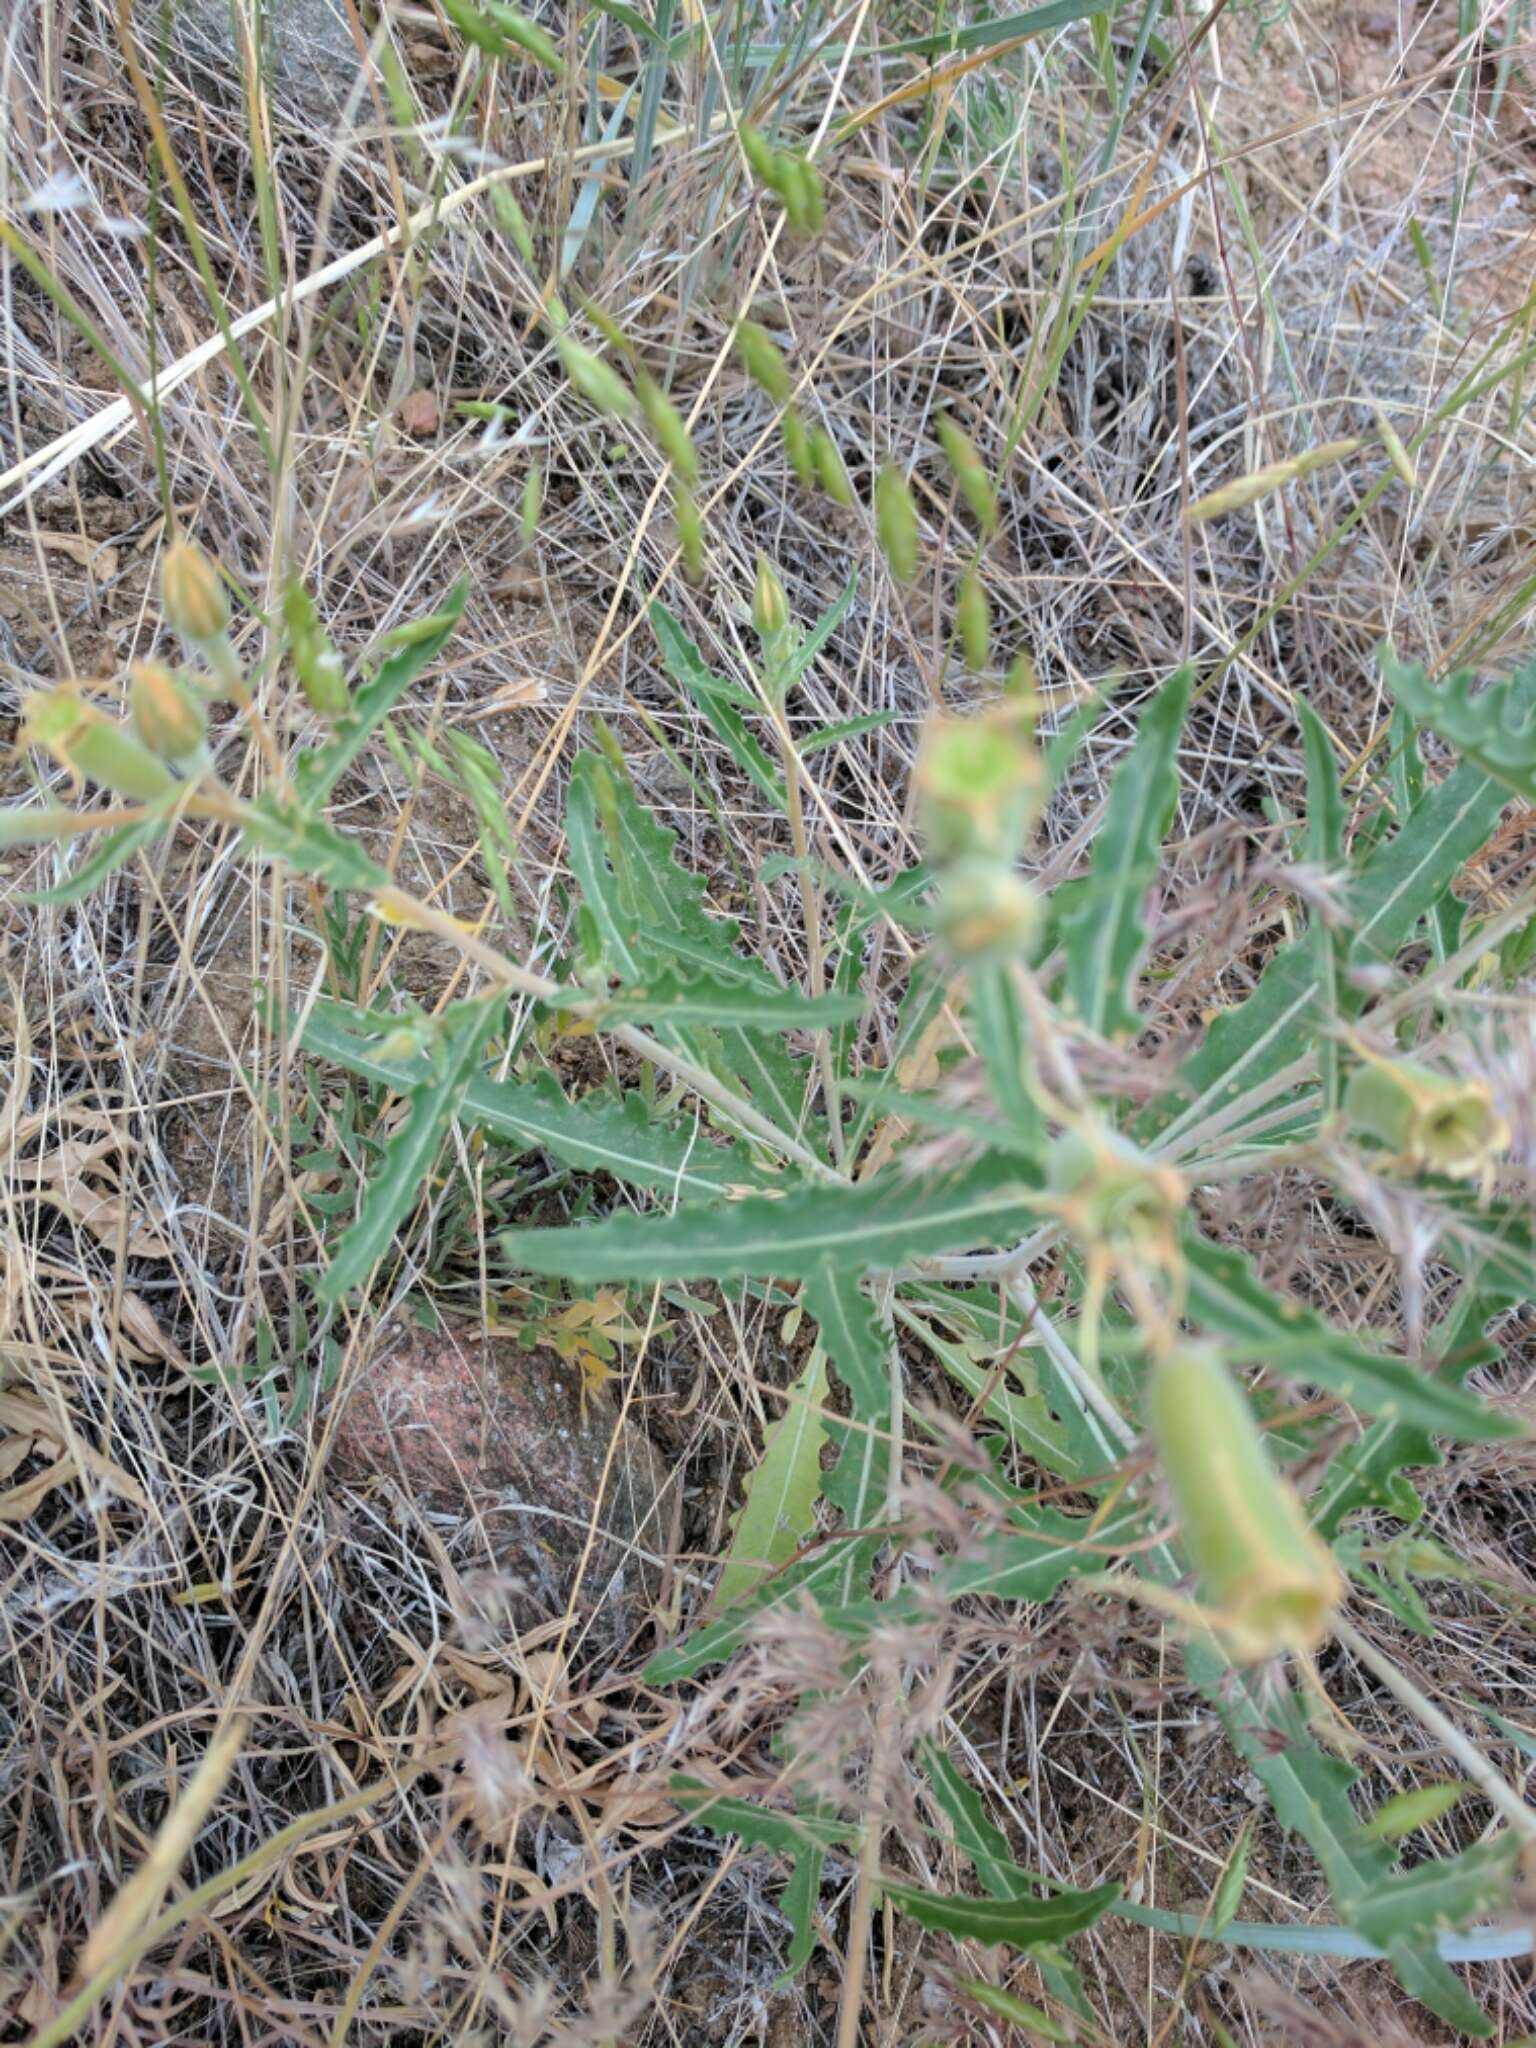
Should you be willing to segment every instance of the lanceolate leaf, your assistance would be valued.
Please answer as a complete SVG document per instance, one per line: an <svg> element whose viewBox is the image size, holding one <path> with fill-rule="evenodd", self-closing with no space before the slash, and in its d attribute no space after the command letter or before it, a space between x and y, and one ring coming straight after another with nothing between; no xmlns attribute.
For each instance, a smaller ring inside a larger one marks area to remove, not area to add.
<svg viewBox="0 0 1536 2048"><path fill-rule="evenodd" d="M738 979L699 972L664 971L647 975L645 983L616 990L599 1015L599 1023L642 1020L654 1024L705 1023L716 1027L735 1026L764 1030L819 1029L859 1016L866 1007L862 996L831 993L818 997L803 996L796 988L763 988Z"/></svg>
<svg viewBox="0 0 1536 2048"><path fill-rule="evenodd" d="M189 784L175 786L148 804L144 818L107 835L63 882L45 889L25 892L22 901L38 904L67 904L82 900L104 880L160 835L177 806L192 792ZM60 815L71 819L74 814L66 812ZM25 818L25 812L13 814Z"/></svg>
<svg viewBox="0 0 1536 2048"><path fill-rule="evenodd" d="M359 1216L345 1235L318 1288L324 1301L335 1302L364 1280L391 1245L400 1222L420 1198L432 1164L480 1058L482 1048L504 1006L501 999L489 999L458 1019L434 1053L432 1073L409 1092L406 1119L388 1142L380 1170L368 1184Z"/></svg>
<svg viewBox="0 0 1536 2048"><path fill-rule="evenodd" d="M712 1603L717 1611L729 1608L738 1597L756 1587L769 1572L790 1558L815 1525L815 1508L822 1491L821 1453L828 1434L823 1410L827 1391L825 1354L818 1345L791 1388L783 1414L766 1427L762 1458L746 1479L744 1504L734 1517L731 1541Z"/></svg>
<svg viewBox="0 0 1536 2048"><path fill-rule="evenodd" d="M1388 1356L1337 1330L1316 1312L1272 1294L1256 1277L1245 1254L1218 1249L1191 1231L1185 1241L1188 1275L1187 1311L1192 1321L1233 1341L1250 1356L1290 1376L1331 1389L1365 1411L1475 1442L1522 1434L1519 1422L1496 1413L1452 1381L1431 1377L1410 1360Z"/></svg>
<svg viewBox="0 0 1536 2048"><path fill-rule="evenodd" d="M854 1832L849 1826L820 1816L772 1809L755 1801L719 1792L695 1779L680 1774L671 1780L671 1794L693 1821L718 1833L735 1835L751 1846L764 1846L795 1856L809 1846L824 1850L848 1843Z"/></svg>
<svg viewBox="0 0 1536 2048"><path fill-rule="evenodd" d="M1005 1942L1019 1950L1055 1943L1091 1927L1120 1895L1120 1885L1111 1883L1080 1891L1064 1890L1047 1897L978 1900L932 1892L913 1886L887 1881L881 1887L885 1897L925 1927L990 1944Z"/></svg>
<svg viewBox="0 0 1536 2048"><path fill-rule="evenodd" d="M1135 1031L1134 980L1146 941L1143 919L1145 899L1157 876L1163 838L1171 821L1177 797L1177 749L1188 708L1193 674L1183 669L1172 677L1142 716L1136 743L1116 773L1103 823L1096 838L1090 882L1063 927L1068 990L1086 1026L1105 1036Z"/></svg>
<svg viewBox="0 0 1536 2048"><path fill-rule="evenodd" d="M750 730L736 700L738 693L721 684L675 617L659 599L650 606L650 621L669 673L702 714L743 770L776 810L783 811L787 802L783 776L779 767Z"/></svg>
<svg viewBox="0 0 1536 2048"><path fill-rule="evenodd" d="M725 1279L745 1276L808 1279L832 1261L840 1268L889 1267L908 1257L998 1243L1020 1235L1037 1216L1012 1160L990 1156L947 1178L907 1178L890 1171L864 1186L799 1188L777 1200L753 1197L728 1207L684 1210L666 1217L613 1216L597 1224L550 1230L514 1230L502 1234L504 1253L513 1266L582 1281Z"/></svg>
<svg viewBox="0 0 1536 2048"><path fill-rule="evenodd" d="M719 1144L690 1126L678 1130L659 1123L638 1091L620 1099L604 1090L578 1098L568 1096L550 1074L502 1082L477 1073L465 1088L458 1111L460 1122L504 1140L542 1151L581 1172L609 1173L631 1186L689 1198L715 1199L765 1178L742 1146ZM305 1025L303 1046L362 1077L407 1092L428 1077L424 1058L389 1054L384 1047L392 1022L321 1003ZM358 1024L369 1026L369 1036L360 1035Z"/></svg>
<svg viewBox="0 0 1536 2048"><path fill-rule="evenodd" d="M1434 790L1391 838L1372 852L1345 893L1353 925L1347 959L1354 968L1393 960L1423 917L1490 835L1506 802L1506 791L1476 768L1464 764ZM1154 1116L1146 1121L1149 1134L1165 1124L1164 1142L1313 1055L1321 990L1315 953L1306 947L1286 946L1277 951L1252 994L1213 1023L1202 1046L1182 1068L1179 1082L1192 1099L1176 1117ZM1364 999L1345 977L1340 1002L1353 1009Z"/></svg>
<svg viewBox="0 0 1536 2048"><path fill-rule="evenodd" d="M452 590L437 613L415 624L412 638L389 655L370 681L355 691L350 708L329 741L301 757L294 768L293 781L300 808L313 811L323 804L342 776L361 753L365 743L419 675L438 656L456 628L467 595L468 583L462 580Z"/></svg>
<svg viewBox="0 0 1536 2048"><path fill-rule="evenodd" d="M369 895L392 886L391 876L364 849L358 841L340 833L324 821L290 805L282 805L274 794L264 793L255 799L244 815L243 833L247 843L265 854L281 858L299 872L311 874L337 890L352 889Z"/></svg>

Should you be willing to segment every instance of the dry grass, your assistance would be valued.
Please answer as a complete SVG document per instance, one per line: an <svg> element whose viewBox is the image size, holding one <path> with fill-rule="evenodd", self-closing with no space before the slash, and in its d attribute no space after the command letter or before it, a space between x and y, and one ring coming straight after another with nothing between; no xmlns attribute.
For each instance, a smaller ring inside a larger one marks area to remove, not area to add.
<svg viewBox="0 0 1536 2048"><path fill-rule="evenodd" d="M1269 21L1234 5L1166 77L1151 63L1118 138L1086 26L1031 44L827 149L828 232L794 243L751 205L721 139L665 143L639 185L610 165L574 273L693 412L706 481L708 577L683 583L662 475L643 436L618 436L574 396L532 315L539 291L484 195L268 322L246 347L275 452L269 465L218 360L161 406L169 501L259 605L297 563L349 654L470 579L464 629L405 717L427 737L465 728L494 751L519 845L513 919L496 907L468 804L378 747L342 791L345 818L421 892L530 959L564 936L560 802L567 760L601 717L697 866L786 978L805 965L797 895L758 876L784 831L659 669L643 600L660 591L718 666L739 668L756 551L768 553L807 618L859 567L857 600L793 707L806 728L876 709L896 720L818 761L817 845L877 886L913 854L907 778L922 713L972 691L949 646L958 521L930 423L947 406L997 463L1016 424L987 571L1000 646L1032 650L1053 715L1103 687L1107 699L1045 835L1047 870L1071 874L1143 698L1184 657L1208 677L1186 740L1182 851L1165 900L1163 1033L1177 1041L1242 989L1286 929L1259 886L1303 789L1292 694L1304 692L1355 758L1384 720L1369 653L1384 635L1434 663L1507 661L1529 623L1531 421L1502 385L1460 412L1413 496L1386 494L1311 568L1362 488L1347 464L1250 518L1186 528L1186 499L1316 437L1368 429L1379 405L1407 438L1496 340L1530 284L1527 48L1499 92L1502 9L1467 43L1448 8L1380 12L1322 0ZM824 1645L774 1641L717 1692L667 1698L639 1682L643 1659L695 1605L793 1350L762 1303L732 1301L627 1356L619 1388L664 1444L676 1481L641 1536L661 1575L616 1642L579 1604L532 1634L512 1627L484 1502L445 1508L388 1479L349 1483L328 1463L342 1395L401 1302L483 1320L493 1205L558 1200L528 1167L456 1153L364 1315L338 1326L325 1396L287 1404L320 1347L298 1315L333 1196L368 1164L334 1081L291 1053L281 1012L318 983L313 921L212 828L189 828L78 907L38 906L19 892L55 878L54 855L4 854L7 1063L0 1322L8 1385L39 1408L5 1501L2 2029L29 2039L67 1996L85 1933L138 1865L215 1731L244 1720L240 1757L166 1900L257 1856L252 1870L165 1935L80 2026L89 2042L830 2042L854 1867L832 1860L823 1949L795 1991L775 1988L788 1938L770 1862L689 1827L661 1795L679 1761L767 1783L782 1766L767 1741ZM1027 1862L1066 1882L1119 1877L1155 1905L1205 1901L1253 1803L1151 1622L1077 1601L885 1646L874 1674L964 1752ZM472 64L430 6L398 7L373 40L400 63L363 74L335 133L276 97L254 156L247 96L173 65L162 109L231 316L269 299L256 174L264 165L284 286L396 229L405 211L509 163L547 166L511 181L550 253L582 195L580 94L544 96L529 72L470 97ZM49 2L0 26L0 209L138 376L214 331L103 1ZM155 456L131 424L12 505L0 534L0 715L39 681L108 675L167 644L152 592L165 526ZM1095 2007L1115 2040L1330 2041L1442 2040L1370 1965L1235 1964L1108 1922L1080 1945ZM1530 1461L1519 1453L1459 1455L1429 1482L1433 1530L1505 1589L1441 1588L1432 1642L1374 1613L1362 1624L1444 1701L1467 1691L1519 1719L1532 1693ZM882 459L912 467L930 566L905 594L884 574L865 518L799 490L728 336L746 309L780 337L864 504ZM20 463L108 402L110 380L15 263L4 272L0 462ZM1291 1183L1222 1224L1351 1324L1403 1312L1399 1261ZM946 1943L876 1919L866 2040L1003 2038L951 1989ZM912 74L868 50L912 28L896 10L849 13L857 54L808 60L795 126L826 131ZM1324 1675L1382 1792L1444 1769L1391 1701L1340 1652ZM1292 1920L1326 1907L1316 1875L1278 1829L1258 1827L1246 1913ZM441 997L455 970L445 949L379 927L362 943L358 987ZM854 1811L864 1803L874 1695L849 1697L832 1663L837 1713L806 1736ZM1140 205L1173 200L1116 254L1058 364L1050 341L1085 289L1071 266ZM882 1793L919 1872L954 1877L930 1814L887 1756ZM1476 1989L1510 2043L1536 2026L1519 1966L1481 1968ZM723 57L680 70L665 112L704 125L724 102ZM1469 885L1506 901L1529 874L1517 831ZM1528 1402L1528 1331L1512 1326L1500 1391ZM260 1861L285 1826L357 1798L370 1798ZM519 532L530 460L545 474L537 539ZM268 693L283 742L303 743L306 713ZM636 46L610 22L608 69L632 76ZM509 408L503 432L457 410L466 399ZM913 1398L951 1400L912 1358Z"/></svg>

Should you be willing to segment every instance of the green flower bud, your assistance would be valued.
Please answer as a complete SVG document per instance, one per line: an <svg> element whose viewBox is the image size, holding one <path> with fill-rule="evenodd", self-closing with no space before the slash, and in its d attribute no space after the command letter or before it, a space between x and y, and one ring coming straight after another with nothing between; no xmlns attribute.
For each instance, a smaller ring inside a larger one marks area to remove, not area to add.
<svg viewBox="0 0 1536 2048"><path fill-rule="evenodd" d="M1457 1080L1405 1061L1371 1058L1351 1075L1343 1103L1351 1126L1393 1148L1406 1169L1460 1179L1476 1178L1488 1172L1510 1144L1511 1134L1486 1084L1476 1079Z"/></svg>
<svg viewBox="0 0 1536 2048"><path fill-rule="evenodd" d="M160 574L164 615L175 630L197 645L216 641L226 632L229 622L229 607L217 570L204 553L192 543L177 540L167 549Z"/></svg>
<svg viewBox="0 0 1536 2048"><path fill-rule="evenodd" d="M957 634L967 666L975 673L987 668L991 647L991 621L990 608L984 588L974 570L968 570L962 577L957 595L955 617Z"/></svg>
<svg viewBox="0 0 1536 2048"><path fill-rule="evenodd" d="M735 330L734 343L738 356L751 379L758 384L776 405L786 406L791 399L792 381L788 366L781 351L766 330L754 321L741 320Z"/></svg>
<svg viewBox="0 0 1536 2048"><path fill-rule="evenodd" d="M1148 1422L1180 1518L1182 1543L1199 1577L1203 1597L1215 1608L1209 1617L1230 1653L1244 1662L1287 1651L1309 1652L1321 1642L1346 1589L1337 1565L1311 1527L1296 1492L1274 1468L1248 1402L1213 1351L1193 1345L1173 1353L1154 1367L1148 1397Z"/></svg>
<svg viewBox="0 0 1536 2048"><path fill-rule="evenodd" d="M134 730L151 752L167 761L179 761L197 751L207 735L206 712L184 682L160 662L134 663L130 671L130 710Z"/></svg>
<svg viewBox="0 0 1536 2048"><path fill-rule="evenodd" d="M915 772L919 817L932 858L940 865L963 859L981 859L1008 865L1017 857L1046 793L1043 763L1032 741L1032 728L1015 703L1005 699L972 718L934 717L925 729Z"/></svg>
<svg viewBox="0 0 1536 2048"><path fill-rule="evenodd" d="M780 578L763 553L758 553L752 607L753 624L766 650L776 646L788 628L790 617L786 594Z"/></svg>
<svg viewBox="0 0 1536 2048"><path fill-rule="evenodd" d="M917 572L919 536L916 506L906 480L894 465L888 464L881 469L875 488L875 519L878 540L893 575L899 583L910 584Z"/></svg>
<svg viewBox="0 0 1536 2048"><path fill-rule="evenodd" d="M667 395L649 374L642 372L637 378L637 390L641 407L657 441L679 478L689 486L696 485L699 477L699 464L696 450L686 425Z"/></svg>
<svg viewBox="0 0 1536 2048"><path fill-rule="evenodd" d="M41 745L72 774L135 801L153 801L178 785L166 764L125 725L111 720L68 688L30 696L25 705L20 739L25 743Z"/></svg>
<svg viewBox="0 0 1536 2048"><path fill-rule="evenodd" d="M1064 1131L1052 1141L1047 1160L1047 1186L1074 1235L1087 1244L1122 1246L1167 1237L1189 1200L1189 1188L1180 1173L1159 1164L1107 1126Z"/></svg>
<svg viewBox="0 0 1536 2048"><path fill-rule="evenodd" d="M1026 950L1039 925L1038 899L1025 881L1010 868L989 860L968 860L956 863L944 873L937 904L937 929L944 946L958 963L964 965L1014 957Z"/></svg>

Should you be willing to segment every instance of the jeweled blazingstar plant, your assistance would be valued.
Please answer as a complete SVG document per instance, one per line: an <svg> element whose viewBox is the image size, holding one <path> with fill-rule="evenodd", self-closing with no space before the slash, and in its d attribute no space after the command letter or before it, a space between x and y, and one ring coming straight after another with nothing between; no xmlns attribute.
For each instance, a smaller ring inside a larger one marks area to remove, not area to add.
<svg viewBox="0 0 1536 2048"><path fill-rule="evenodd" d="M332 803L343 776L378 737L414 758L390 722L416 679L447 652L464 593L347 668L297 588L247 636L265 650L261 690L235 671L225 583L204 556L172 551L165 606L202 672L136 671L131 725L73 687L30 699L22 728L44 791L0 820L5 842L69 843L98 824L110 835L79 869L59 857L51 898L83 893L187 816L214 819L256 858L302 878L328 933L341 900L460 952L466 975L437 1015L320 992L295 1023L313 1057L399 1099L356 1207L306 1282L318 1315L333 1319L374 1284L457 1122L557 1164L592 1191L580 1223L502 1230L492 1249L508 1286L554 1275L579 1292L708 1284L793 1319L815 1343L735 1517L720 1598L651 1663L650 1682L673 1686L732 1657L758 1630L814 1617L848 1670L905 1635L1047 1603L1076 1578L1165 1612L1190 1684L1226 1726L1232 1764L1263 1784L1281 1826L1309 1842L1333 1891L1345 1943L1381 1951L1410 1991L1467 2036L1489 2026L1440 1950L1450 1930L1506 1898L1525 1825L1520 1800L1427 1701L1414 1707L1506 1823L1463 1854L1400 1871L1391 1831L1367 1832L1348 1766L1318 1746L1302 1672L1347 1621L1353 1587L1408 1601L1384 1518L1410 1532L1418 1501L1406 1474L1446 1439L1480 1442L1524 1431L1462 1384L1492 1318L1536 1289L1524 1208L1501 1190L1508 1115L1489 1084L1366 1043L1434 1044L1511 923L1433 922L1465 864L1496 829L1509 794L1491 748L1433 780L1420 763L1378 793L1392 816L1351 856L1328 736L1302 711L1310 817L1296 851L1336 873L1328 917L1287 940L1177 1060L1137 1061L1158 984L1156 890L1195 678L1183 670L1126 711L1136 730L1077 871L1046 887L1034 834L1086 722L1042 743L1029 661L994 700L928 720L911 791L921 857L905 870L860 875L823 863L812 835L836 754L865 743L884 715L808 732L799 689L856 598L855 580L804 630L771 560L730 603L753 621L760 666L720 676L659 598L649 613L669 678L785 831L785 873L807 927L803 986L765 964L634 788L610 736L571 762L565 822L571 903L564 955L536 968L406 888ZM1207 1224L1201 1189L1238 1187L1347 1156L1408 1189L1456 1273L1424 1356L1407 1355L1291 1297ZM878 1835L858 1850L864 1892L927 1924L1039 1948L1070 1994L1065 1941L1106 1912L1143 1913L1109 1881L1074 1893L1017 1868L957 1758L923 1749L927 1796L992 1899L935 1893L882 1868ZM678 1774L674 1795L693 1820L773 1845L792 1861L793 1966L817 1941L824 1860L854 1835L807 1786L795 1811ZM915 575L920 540L912 487L894 462L879 472L873 515L894 579ZM927 1446L926 1472L969 1492L937 1534L907 1529L903 1463ZM551 1055L566 1029L601 1035L622 1051L626 1082L583 1089ZM692 458L652 393L644 410L679 483L679 535L701 562L703 518L686 489ZM518 858L476 754L457 750L497 873ZM746 372L782 407L791 384L777 344L745 322L735 339ZM975 1455L953 1458L953 1425L912 1395L918 1364L953 1381ZM629 385L570 345L565 369L598 411L628 410ZM942 452L984 532L992 503L970 441L952 433ZM219 769L242 728L264 749L261 794ZM228 704L216 747L196 733L202 696ZM869 962L901 957L901 988L865 987ZM812 438L810 460L828 490L842 470ZM1500 730L1521 731L1522 706L1499 699ZM1390 1013L1368 1018L1390 965Z"/></svg>

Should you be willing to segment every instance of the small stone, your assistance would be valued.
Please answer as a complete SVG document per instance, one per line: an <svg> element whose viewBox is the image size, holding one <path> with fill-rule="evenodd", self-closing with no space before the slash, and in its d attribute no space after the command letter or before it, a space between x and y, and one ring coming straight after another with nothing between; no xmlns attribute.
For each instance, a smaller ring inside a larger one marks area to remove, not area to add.
<svg viewBox="0 0 1536 2048"><path fill-rule="evenodd" d="M407 394L398 405L398 418L402 431L413 438L426 439L433 437L438 431L440 423L440 409L435 393L429 389L418 389Z"/></svg>
<svg viewBox="0 0 1536 2048"><path fill-rule="evenodd" d="M342 1393L333 1446L334 1467L342 1477L390 1476L411 1495L437 1510L480 1519L498 1565L520 1584L512 1615L520 1628L562 1615L570 1599L599 1498L597 1529L575 1598L578 1613L602 1609L614 1635L622 1635L638 1620L656 1576L648 1561L665 1543L665 1524L658 1500L665 1476L651 1441L639 1424L621 1421L610 1403L588 1396L583 1414L580 1392L548 1352L525 1350L518 1341L465 1329L431 1334L403 1321L386 1328L358 1376Z"/></svg>

